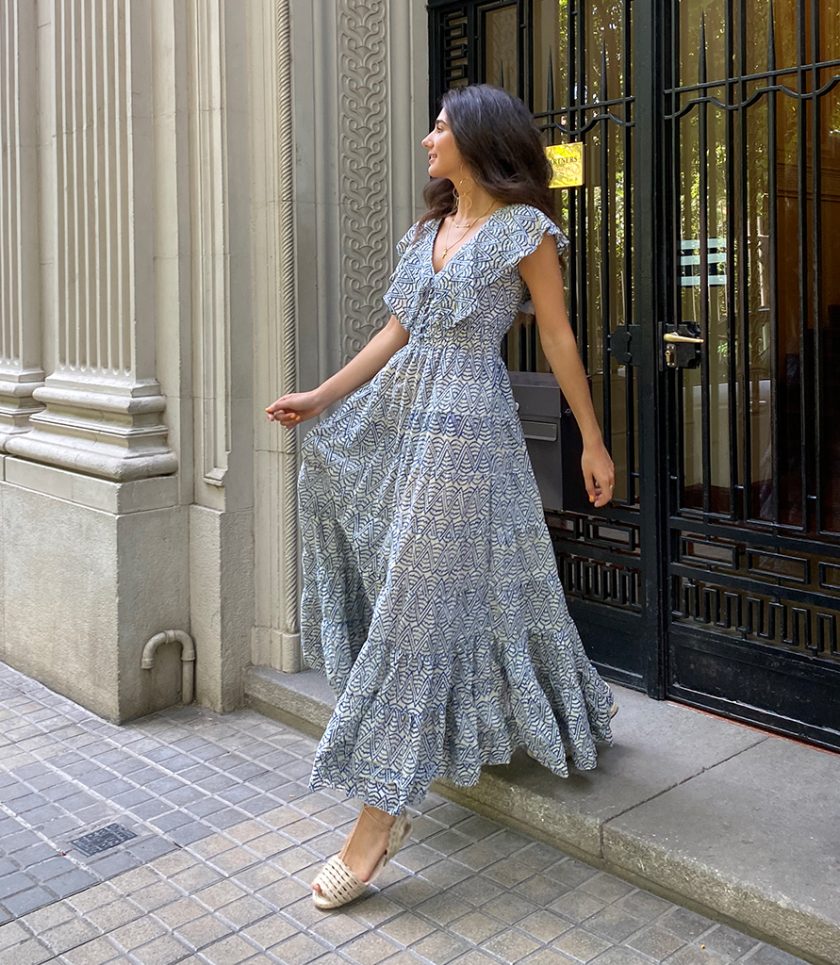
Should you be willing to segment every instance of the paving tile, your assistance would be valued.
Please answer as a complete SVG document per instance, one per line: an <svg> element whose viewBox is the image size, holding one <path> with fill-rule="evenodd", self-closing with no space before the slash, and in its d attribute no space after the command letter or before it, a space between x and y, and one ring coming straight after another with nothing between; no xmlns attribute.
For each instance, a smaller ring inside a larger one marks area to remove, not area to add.
<svg viewBox="0 0 840 965"><path fill-rule="evenodd" d="M30 889L35 886L36 882L30 875L22 871L7 876L0 880L0 901L11 895L17 894Z"/></svg>
<svg viewBox="0 0 840 965"><path fill-rule="evenodd" d="M565 858L544 869L544 874L572 888L576 888L599 873L596 869L580 861L570 858Z"/></svg>
<svg viewBox="0 0 840 965"><path fill-rule="evenodd" d="M13 916L20 917L36 909L51 903L55 900L55 896L43 887L37 886L4 898L3 904Z"/></svg>
<svg viewBox="0 0 840 965"><path fill-rule="evenodd" d="M228 876L252 866L259 861L258 856L243 847L236 847L220 853L207 860L210 865Z"/></svg>
<svg viewBox="0 0 840 965"><path fill-rule="evenodd" d="M150 861L149 866L161 875L166 876L173 875L188 868L193 867L198 863L198 859L193 855L183 850L177 849Z"/></svg>
<svg viewBox="0 0 840 965"><path fill-rule="evenodd" d="M76 912L69 902L58 901L50 904L21 918L22 923L28 931L36 935L70 921L76 916Z"/></svg>
<svg viewBox="0 0 840 965"><path fill-rule="evenodd" d="M69 965L103 965L108 962L114 961L121 954L118 948L105 936L100 936L84 944L78 946L64 953L61 960Z"/></svg>
<svg viewBox="0 0 840 965"><path fill-rule="evenodd" d="M551 947L581 962L588 962L609 949L611 943L579 927L575 927L560 936L551 943Z"/></svg>
<svg viewBox="0 0 840 965"><path fill-rule="evenodd" d="M87 912L86 918L103 932L108 932L137 919L144 915L144 911L124 898L115 901L91 910Z"/></svg>
<svg viewBox="0 0 840 965"><path fill-rule="evenodd" d="M311 893L309 888L301 882L295 879L284 877L272 884L258 890L257 894L271 905L275 909L282 909Z"/></svg>
<svg viewBox="0 0 840 965"><path fill-rule="evenodd" d="M442 889L448 889L453 885L461 882L473 876L471 871L456 861L445 859L423 869L423 877L435 884Z"/></svg>
<svg viewBox="0 0 840 965"><path fill-rule="evenodd" d="M120 893L116 890L110 882L102 882L68 898L66 902L83 915L91 910L111 903L120 897Z"/></svg>
<svg viewBox="0 0 840 965"><path fill-rule="evenodd" d="M571 921L547 909L539 909L517 923L517 927L531 935L542 942L550 942L566 931L571 930L574 926Z"/></svg>
<svg viewBox="0 0 840 965"><path fill-rule="evenodd" d="M324 910L318 909L312 900L311 894L307 894L306 896L293 903L286 906L283 910L284 916L297 923L302 930L306 931L312 926L322 921L325 914Z"/></svg>
<svg viewBox="0 0 840 965"><path fill-rule="evenodd" d="M514 886L514 891L533 904L543 907L555 901L567 891L567 887L542 874L537 874L520 882Z"/></svg>
<svg viewBox="0 0 840 965"><path fill-rule="evenodd" d="M190 896L185 896L155 909L154 916L168 928L172 929L204 915L207 910L200 902Z"/></svg>
<svg viewBox="0 0 840 965"><path fill-rule="evenodd" d="M30 937L30 933L17 921L13 921L0 926L0 951L2 951L10 946L16 945Z"/></svg>
<svg viewBox="0 0 840 965"><path fill-rule="evenodd" d="M74 919L50 929L38 933L38 938L54 952L60 954L70 949L87 942L98 936L98 931L92 924L82 919Z"/></svg>
<svg viewBox="0 0 840 965"><path fill-rule="evenodd" d="M514 924L533 911L533 905L523 898L513 893L506 894L502 893L492 899L481 906L481 910L509 924Z"/></svg>
<svg viewBox="0 0 840 965"><path fill-rule="evenodd" d="M716 926L709 932L703 935L702 942L706 948L724 956L735 959L744 955L759 944L759 940L723 924Z"/></svg>
<svg viewBox="0 0 840 965"><path fill-rule="evenodd" d="M176 874L170 878L171 883L181 891L190 894L196 892L221 880L222 876L219 872L205 865L197 864Z"/></svg>
<svg viewBox="0 0 840 965"><path fill-rule="evenodd" d="M627 948L615 946L593 960L593 965L650 965L649 959Z"/></svg>
<svg viewBox="0 0 840 965"><path fill-rule="evenodd" d="M393 901L383 892L379 892L356 903L353 907L353 917L371 928L377 928L403 911L403 907Z"/></svg>
<svg viewBox="0 0 840 965"><path fill-rule="evenodd" d="M541 948L522 961L532 965L568 965L575 962L576 960L552 948Z"/></svg>
<svg viewBox="0 0 840 965"><path fill-rule="evenodd" d="M242 871L237 873L234 877L235 881L249 892L256 892L286 877L284 873L266 862L262 862Z"/></svg>
<svg viewBox="0 0 840 965"><path fill-rule="evenodd" d="M596 914L605 907L604 901L586 892L579 890L574 890L564 894L549 905L550 909L575 922L581 922Z"/></svg>
<svg viewBox="0 0 840 965"><path fill-rule="evenodd" d="M609 905L585 920L585 926L587 930L616 943L622 942L629 936L637 932L646 924L645 920L632 916L623 909L613 905Z"/></svg>
<svg viewBox="0 0 840 965"><path fill-rule="evenodd" d="M389 938L401 945L408 946L427 936L436 930L436 926L412 912L404 912L389 920L380 926L379 930Z"/></svg>
<svg viewBox="0 0 840 965"><path fill-rule="evenodd" d="M504 924L497 919L478 911L473 911L450 923L448 930L462 937L475 944L481 944L504 929ZM459 907L459 912L463 909Z"/></svg>
<svg viewBox="0 0 840 965"><path fill-rule="evenodd" d="M606 902L612 902L629 894L634 890L634 886L613 875L602 872L587 879L579 886L579 890L586 892Z"/></svg>
<svg viewBox="0 0 840 965"><path fill-rule="evenodd" d="M195 893L196 898L211 910L216 910L239 898L243 897L246 893L241 887L231 880L221 880Z"/></svg>
<svg viewBox="0 0 840 965"><path fill-rule="evenodd" d="M499 958L506 963L514 963L520 961L539 947L540 943L527 934L517 929L508 929L483 943L482 948Z"/></svg>
<svg viewBox="0 0 840 965"><path fill-rule="evenodd" d="M659 919L658 923L687 941L692 941L714 926L715 922L702 915L681 907L674 907Z"/></svg>
<svg viewBox="0 0 840 965"><path fill-rule="evenodd" d="M444 931L436 931L412 946L412 950L435 965L445 965L470 949L464 940L448 934Z"/></svg>
<svg viewBox="0 0 840 965"><path fill-rule="evenodd" d="M666 960L669 965L730 965L731 959L723 956L694 944L684 946Z"/></svg>
<svg viewBox="0 0 840 965"><path fill-rule="evenodd" d="M642 953L659 962L664 960L685 944L684 939L658 924L654 924L640 931L635 935L627 939L626 944Z"/></svg>
<svg viewBox="0 0 840 965"><path fill-rule="evenodd" d="M453 961L453 965L496 965L498 959L490 956L476 948L467 952Z"/></svg>
<svg viewBox="0 0 840 965"><path fill-rule="evenodd" d="M206 914L173 929L174 933L194 950L198 950L218 940L229 933L229 927L210 914Z"/></svg>
<svg viewBox="0 0 840 965"><path fill-rule="evenodd" d="M131 951L145 944L164 933L164 927L148 915L143 916L127 923L109 932L109 937L121 947L127 951Z"/></svg>
<svg viewBox="0 0 840 965"><path fill-rule="evenodd" d="M250 895L246 895L224 906L216 912L220 918L227 922L234 928L238 930L265 917L271 910L268 904Z"/></svg>
<svg viewBox="0 0 840 965"><path fill-rule="evenodd" d="M305 965L326 953L327 947L306 934L299 933L273 946L270 953L280 961L294 965Z"/></svg>
<svg viewBox="0 0 840 965"><path fill-rule="evenodd" d="M444 926L472 908L468 903L453 901L449 895L439 893L415 906L414 910L436 924Z"/></svg>
<svg viewBox="0 0 840 965"><path fill-rule="evenodd" d="M230 935L202 949L202 955L208 962L220 965L234 965L252 958L256 951L255 947L238 935Z"/></svg>
<svg viewBox="0 0 840 965"><path fill-rule="evenodd" d="M296 927L275 914L270 914L264 918L243 928L240 934L254 944L263 949L270 949L285 939L298 933Z"/></svg>
<svg viewBox="0 0 840 965"><path fill-rule="evenodd" d="M312 925L310 930L312 935L333 947L345 945L368 931L366 926L348 916L339 913L323 916ZM399 944L408 944L404 942Z"/></svg>
<svg viewBox="0 0 840 965"><path fill-rule="evenodd" d="M480 875L472 874L460 882L451 887L449 891L453 896L465 899L473 904L482 904L499 896L504 890L501 886Z"/></svg>
<svg viewBox="0 0 840 965"><path fill-rule="evenodd" d="M19 944L12 946L0 952L0 965L40 965L45 962L53 961L55 958L54 953L38 940L31 938Z"/></svg>
<svg viewBox="0 0 840 965"><path fill-rule="evenodd" d="M631 914L643 919L651 921L669 910L674 905L664 899L645 891L639 889L635 889L615 903L617 907L622 907Z"/></svg>

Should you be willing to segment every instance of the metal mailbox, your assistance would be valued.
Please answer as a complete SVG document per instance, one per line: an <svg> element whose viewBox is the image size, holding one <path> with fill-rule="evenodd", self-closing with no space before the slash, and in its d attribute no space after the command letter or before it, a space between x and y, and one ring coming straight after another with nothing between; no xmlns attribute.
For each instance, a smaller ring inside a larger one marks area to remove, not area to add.
<svg viewBox="0 0 840 965"><path fill-rule="evenodd" d="M510 372L510 380L529 454L545 509L554 511L589 512L590 506L583 481L581 468L582 440L576 421L563 396L553 375L528 372Z"/></svg>

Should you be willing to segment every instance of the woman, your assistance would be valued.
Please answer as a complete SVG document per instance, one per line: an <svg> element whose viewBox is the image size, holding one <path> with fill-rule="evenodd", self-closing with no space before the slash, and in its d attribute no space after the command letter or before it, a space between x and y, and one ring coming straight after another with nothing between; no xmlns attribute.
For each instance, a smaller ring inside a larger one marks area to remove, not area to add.
<svg viewBox="0 0 840 965"><path fill-rule="evenodd" d="M614 467L604 446L566 312L560 260L568 241L553 221L548 162L530 115L522 102L495 88L479 84L447 93L433 129L421 142L428 152L427 212L397 245L400 258L385 298L392 317L355 358L315 390L284 395L266 409L270 418L290 429L347 395L342 405L304 438L298 495L303 539L302 647L309 666L324 670L339 699L316 753L310 787L337 787L365 803L341 854L331 859L312 884L315 904L335 908L360 895L409 834L406 806L419 803L437 776L468 786L478 781L482 764L506 763L518 746L559 775L568 775L567 754L580 769L596 767L595 740L610 741L611 693L589 662L567 609L500 346L527 291L535 307L542 346L583 434L582 467L591 503L600 508L612 498Z"/></svg>

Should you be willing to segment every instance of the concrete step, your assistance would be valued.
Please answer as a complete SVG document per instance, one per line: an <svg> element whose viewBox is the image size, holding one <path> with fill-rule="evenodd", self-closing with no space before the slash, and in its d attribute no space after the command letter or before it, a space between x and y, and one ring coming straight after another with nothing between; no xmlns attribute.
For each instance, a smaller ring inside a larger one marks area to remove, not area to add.
<svg viewBox="0 0 840 965"><path fill-rule="evenodd" d="M626 688L614 687L621 710L613 725L615 745L601 750L598 769L559 779L520 751L509 765L485 768L479 785L465 789L440 780L434 789L453 800L533 835L627 880L768 941L818 965L840 965L840 756L669 702L657 702ZM287 676L262 666L248 669L244 688L251 707L319 736L332 712L334 698L322 675L309 672Z"/></svg>

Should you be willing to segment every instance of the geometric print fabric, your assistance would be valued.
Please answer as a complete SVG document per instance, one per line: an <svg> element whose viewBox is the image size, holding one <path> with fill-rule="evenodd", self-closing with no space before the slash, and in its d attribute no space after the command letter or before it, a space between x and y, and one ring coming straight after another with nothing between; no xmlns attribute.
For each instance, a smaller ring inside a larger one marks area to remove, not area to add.
<svg viewBox="0 0 840 965"><path fill-rule="evenodd" d="M338 701L315 755L310 788L334 787L394 814L421 800L437 776L465 786L477 783L482 765L506 763L518 746L561 777L568 775L567 751L578 769L596 767L596 741L610 742L611 692L587 658L567 608L500 345L526 294L517 266L549 232L562 255L568 240L551 220L532 206L517 204L500 208L438 273L432 267L432 248L439 221L409 230L397 246L399 259L384 301L411 336L376 375L309 431L303 442L298 491L303 551L301 638L306 664L325 673Z"/></svg>

